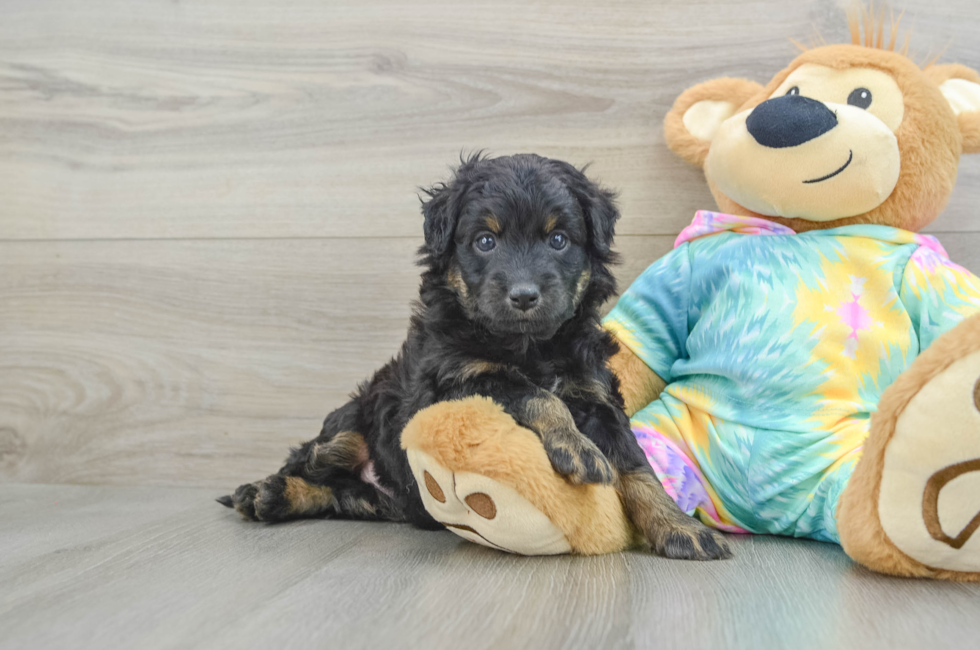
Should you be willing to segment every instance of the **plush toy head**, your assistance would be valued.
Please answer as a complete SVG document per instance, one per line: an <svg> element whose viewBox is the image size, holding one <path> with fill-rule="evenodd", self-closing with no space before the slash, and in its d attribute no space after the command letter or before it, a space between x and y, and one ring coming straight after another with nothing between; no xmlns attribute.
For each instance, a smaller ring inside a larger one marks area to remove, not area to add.
<svg viewBox="0 0 980 650"><path fill-rule="evenodd" d="M930 65L922 69L894 47L896 25L892 25L892 41L885 46L881 27L870 22L862 45L857 22L851 24L855 44L826 46L807 50L764 86L745 79L719 78L691 87L678 98L665 121L666 142L675 153L702 168L720 209L731 214L759 216L784 224L798 232L862 223L888 225L916 232L935 219L944 207L954 187L960 153L980 153L980 74L962 65Z"/></svg>

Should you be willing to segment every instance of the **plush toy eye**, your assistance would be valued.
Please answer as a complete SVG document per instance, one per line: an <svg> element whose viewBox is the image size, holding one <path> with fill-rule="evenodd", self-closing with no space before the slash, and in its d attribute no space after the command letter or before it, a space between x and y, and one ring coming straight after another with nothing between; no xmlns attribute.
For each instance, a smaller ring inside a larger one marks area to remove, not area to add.
<svg viewBox="0 0 980 650"><path fill-rule="evenodd" d="M496 244L495 238L489 234L483 234L476 239L475 244L477 249L483 252L489 252L495 248Z"/></svg>
<svg viewBox="0 0 980 650"><path fill-rule="evenodd" d="M866 88L857 88L850 93L847 100L848 104L864 109L868 108L872 102L872 93Z"/></svg>
<svg viewBox="0 0 980 650"><path fill-rule="evenodd" d="M796 96L800 94L800 90L798 86L793 86L787 91L786 95L789 96Z"/></svg>
<svg viewBox="0 0 980 650"><path fill-rule="evenodd" d="M559 232L554 232L549 239L549 243L552 248L556 250L561 250L565 248L568 244L568 240L567 236L563 233Z"/></svg>

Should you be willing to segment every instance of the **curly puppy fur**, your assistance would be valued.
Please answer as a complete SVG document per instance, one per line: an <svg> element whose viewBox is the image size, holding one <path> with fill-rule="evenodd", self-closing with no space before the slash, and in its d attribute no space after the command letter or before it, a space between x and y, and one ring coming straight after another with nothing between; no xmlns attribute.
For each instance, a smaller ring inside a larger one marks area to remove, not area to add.
<svg viewBox="0 0 980 650"><path fill-rule="evenodd" d="M404 428L417 412L436 403L479 395L490 397L515 421L538 435L555 470L573 483L615 483L628 516L660 554L691 559L712 559L729 555L725 541L679 510L660 485L632 435L616 378L606 364L619 349L611 335L600 327L599 307L617 291L609 266L616 259L611 247L618 213L611 194L568 163L530 155L490 158L475 155L463 161L451 180L428 189L422 205L425 241L419 252L423 270L420 294L401 352L358 389L349 402L328 416L318 437L294 450L278 473L218 500L249 519L272 522L295 518L328 516L410 522L422 528L441 528L425 510L400 440Z"/></svg>

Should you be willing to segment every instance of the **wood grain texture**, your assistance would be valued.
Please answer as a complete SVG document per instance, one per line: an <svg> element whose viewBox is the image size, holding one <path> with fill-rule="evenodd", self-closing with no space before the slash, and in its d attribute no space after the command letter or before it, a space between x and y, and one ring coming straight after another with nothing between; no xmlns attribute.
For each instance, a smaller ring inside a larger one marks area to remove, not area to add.
<svg viewBox="0 0 980 650"><path fill-rule="evenodd" d="M837 0L560 1L475 3L386 0L8 0L0 11L0 648L236 648L268 647L581 648L689 647L814 648L972 647L980 635L979 586L887 579L856 568L836 546L770 538L735 540L736 560L710 564L675 563L636 553L589 558L518 558L471 545L452 535L393 525L316 521L277 526L247 525L211 498L278 468L288 446L316 435L323 416L399 348L419 281L413 262L421 225L415 188L443 179L459 151L534 152L592 165L592 174L620 191L621 287L668 250L695 210L714 205L699 172L676 159L662 143L662 117L684 87L715 76L746 76L763 82L796 55L789 38L807 42L816 28L830 41L847 40ZM906 24L914 24L913 50L920 59L949 45L942 59L980 68L980 15L973 0L905 0ZM955 261L980 272L980 157L964 160L957 189L944 215L933 225Z"/></svg>
<svg viewBox="0 0 980 650"><path fill-rule="evenodd" d="M380 647L484 650L494 648L775 648L972 648L980 631L976 609L980 586L890 579L856 567L835 545L764 537L734 539L735 559L716 564L668 561L637 552L588 558L562 557L521 558L470 544L447 532L423 532L403 525L314 520L274 526L247 523L213 502L209 491L167 488L125 488L7 484L0 493L0 584L0 648L219 648Z"/></svg>
<svg viewBox="0 0 980 650"><path fill-rule="evenodd" d="M665 251L696 209L712 205L700 173L671 156L661 140L660 121L676 95L689 84L715 75L769 76L795 54L788 37L806 42L816 28L831 41L846 38L842 13L832 1L663 2L413 3L376 0L271 3L266 0L171 2L37 0L6 3L0 26L0 481L231 486L276 469L288 445L313 437L323 416L399 348L418 281L413 261L420 225L415 187L441 179L458 150L488 147L498 153L533 150L583 163L594 159L593 173L621 191L622 287ZM906 3L920 58L952 41L944 57L978 66L980 17L969 0ZM980 203L980 164L966 160L951 206L936 225L955 260L980 271L974 206Z"/></svg>
<svg viewBox="0 0 980 650"><path fill-rule="evenodd" d="M0 239L61 239L195 237L416 236L419 226L415 188L442 179L459 152L485 148L499 154L530 150L582 164L594 160L593 174L620 190L625 215L619 233L676 235L696 209L714 205L699 172L676 159L663 145L662 116L685 87L714 76L744 76L764 82L797 54L789 38L808 43L817 29L829 42L847 40L843 13L834 0L795 2L772 0L663 2L568 0L480 3L355 0L271 2L267 0L91 0L24 0L5 3L0 28ZM915 25L913 51L919 61L949 45L942 59L980 67L980 16L974 0L905 0L906 25ZM950 207L932 228L937 231L975 231L980 192L980 159L966 159Z"/></svg>
<svg viewBox="0 0 980 650"><path fill-rule="evenodd" d="M419 239L335 240L0 242L0 477L7 480L101 484L145 483L203 485L227 488L277 470L289 447L317 435L322 418L397 351L406 334L411 302L417 297L418 272L413 262ZM625 284L671 247L672 237L623 237L619 247L628 261L619 271Z"/></svg>
<svg viewBox="0 0 980 650"><path fill-rule="evenodd" d="M51 483L195 485L229 489L277 470L290 445L315 437L323 416L343 403L350 392L397 351L405 336L412 301L417 297L418 269L413 266L418 240L404 238L348 239L169 241L0 242L0 479ZM617 271L623 288L672 246L673 236L625 236L617 241L625 262ZM980 233L951 233L942 237L954 260L980 271Z"/></svg>

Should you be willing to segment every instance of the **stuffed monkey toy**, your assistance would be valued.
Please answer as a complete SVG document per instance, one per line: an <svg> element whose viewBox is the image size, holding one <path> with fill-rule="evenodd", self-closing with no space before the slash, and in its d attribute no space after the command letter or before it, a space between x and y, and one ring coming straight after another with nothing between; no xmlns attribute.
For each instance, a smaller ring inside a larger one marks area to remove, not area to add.
<svg viewBox="0 0 980 650"><path fill-rule="evenodd" d="M851 558L878 572L956 580L980 579L980 415L980 279L951 261L936 238L916 233L939 215L953 190L960 153L980 153L980 74L962 65L930 65L922 69L887 42L871 20L863 39L855 19L853 44L824 46L805 51L763 87L751 80L722 78L695 85L680 96L664 121L667 144L677 155L702 168L720 212L701 211L679 236L673 251L653 264L626 291L604 322L622 348L612 361L635 435L668 492L687 513L720 530L802 537L841 544ZM570 485L553 471L538 439L485 398L438 404L416 415L402 439L429 513L468 540L521 554L600 553L626 549L636 540L612 485Z"/></svg>

